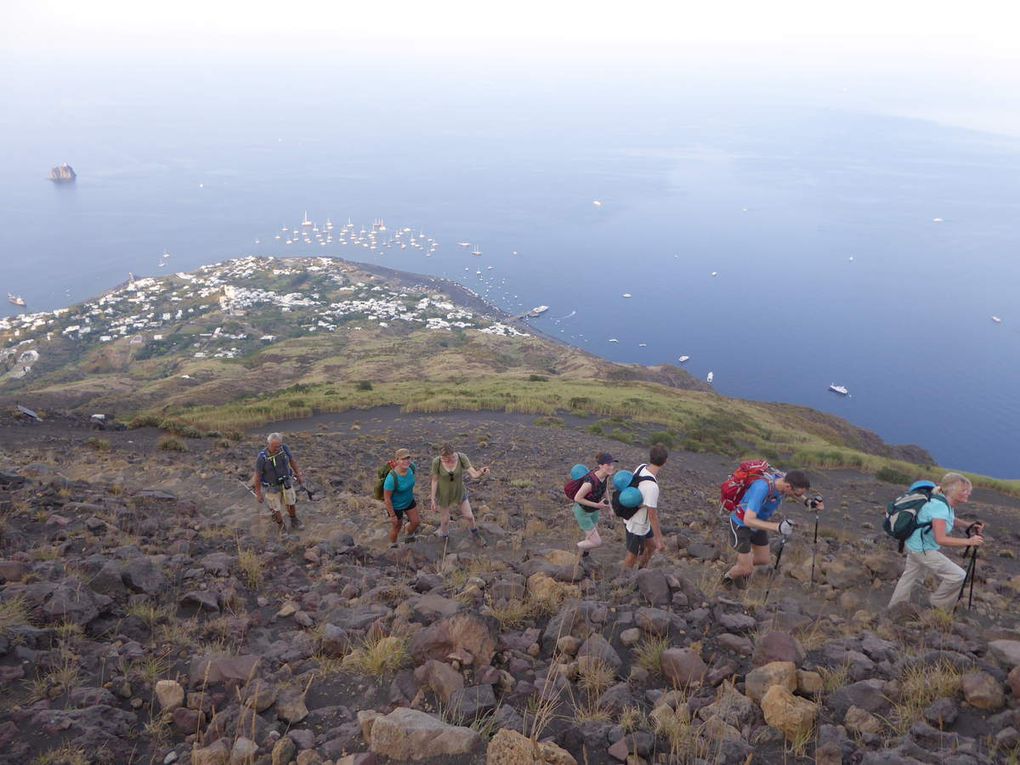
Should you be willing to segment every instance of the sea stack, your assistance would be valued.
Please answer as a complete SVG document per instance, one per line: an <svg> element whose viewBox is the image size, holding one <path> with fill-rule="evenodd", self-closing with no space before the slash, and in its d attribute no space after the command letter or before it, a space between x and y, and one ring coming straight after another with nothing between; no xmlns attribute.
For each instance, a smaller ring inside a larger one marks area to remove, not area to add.
<svg viewBox="0 0 1020 765"><path fill-rule="evenodd" d="M76 174L73 168L68 163L63 163L62 165L52 168L50 172L49 179L56 183L65 183L74 182L76 178Z"/></svg>

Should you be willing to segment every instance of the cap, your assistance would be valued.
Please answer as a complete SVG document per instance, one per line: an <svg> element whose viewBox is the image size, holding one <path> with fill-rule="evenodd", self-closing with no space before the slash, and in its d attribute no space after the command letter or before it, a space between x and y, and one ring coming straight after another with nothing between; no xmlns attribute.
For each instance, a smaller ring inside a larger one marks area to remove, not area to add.
<svg viewBox="0 0 1020 765"><path fill-rule="evenodd" d="M596 457L596 463L600 465L606 464L610 464L618 462L610 453L599 453Z"/></svg>
<svg viewBox="0 0 1020 765"><path fill-rule="evenodd" d="M397 461L398 460L412 456L410 450L405 448L401 448L396 451L394 457Z"/></svg>

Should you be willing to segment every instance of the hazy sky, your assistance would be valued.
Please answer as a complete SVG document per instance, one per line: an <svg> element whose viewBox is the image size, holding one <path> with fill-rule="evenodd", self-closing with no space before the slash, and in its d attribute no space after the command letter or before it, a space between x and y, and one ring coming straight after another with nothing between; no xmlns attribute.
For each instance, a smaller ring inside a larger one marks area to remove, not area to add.
<svg viewBox="0 0 1020 765"><path fill-rule="evenodd" d="M998 131L1020 133L1020 85L1020 52L1007 2L980 0L801 0L689 2L516 0L510 3L451 0L280 0L274 3L257 0L0 0L0 61L24 62L41 55L70 54L79 62L126 54L156 57L181 54L245 56L302 55L332 51L396 60L447 59L452 66L483 67L499 62L533 69L556 64L583 71L586 67L661 70L695 63L724 77L793 76L795 83L810 77L848 90L851 105L926 117Z"/></svg>

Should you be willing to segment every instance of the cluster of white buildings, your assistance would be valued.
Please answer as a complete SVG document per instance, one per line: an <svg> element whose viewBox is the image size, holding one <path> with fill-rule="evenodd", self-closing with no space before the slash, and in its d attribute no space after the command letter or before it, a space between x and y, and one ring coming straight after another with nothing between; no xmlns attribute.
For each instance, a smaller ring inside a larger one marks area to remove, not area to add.
<svg viewBox="0 0 1020 765"><path fill-rule="evenodd" d="M384 328L399 326L441 330L462 329L506 336L526 336L512 326L458 306L426 287L391 289L379 284L351 280L352 266L329 258L290 260L250 257L203 267L193 273L179 273L169 277L135 279L93 301L55 311L0 318L0 376L24 377L45 351L46 345L58 339L81 344L106 343L122 340L137 346L159 343L177 335L175 347L195 358L235 358L254 352L282 336L293 336L295 327L306 333L335 332L346 327L360 330L372 325ZM231 331L213 324L213 314L218 309L233 326L249 324L250 332ZM187 333L183 341L178 333L201 318L200 332Z"/></svg>

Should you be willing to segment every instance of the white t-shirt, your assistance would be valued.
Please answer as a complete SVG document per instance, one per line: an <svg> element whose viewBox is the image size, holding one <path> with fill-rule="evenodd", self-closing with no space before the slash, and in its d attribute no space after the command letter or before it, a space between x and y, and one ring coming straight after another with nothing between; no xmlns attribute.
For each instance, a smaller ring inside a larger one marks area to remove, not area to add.
<svg viewBox="0 0 1020 765"><path fill-rule="evenodd" d="M645 480L637 485L642 495L642 505L633 516L625 521L625 527L631 534L642 536L647 535L651 529L651 525L648 519L648 508L656 508L659 495L659 487L654 476L645 466L636 474L642 476L651 476L653 480Z"/></svg>

